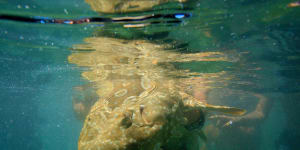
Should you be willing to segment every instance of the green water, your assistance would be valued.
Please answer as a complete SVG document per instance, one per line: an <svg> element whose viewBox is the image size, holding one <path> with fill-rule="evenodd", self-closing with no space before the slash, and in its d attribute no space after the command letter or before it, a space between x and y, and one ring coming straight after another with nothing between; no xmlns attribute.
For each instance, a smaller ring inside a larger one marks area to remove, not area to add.
<svg viewBox="0 0 300 150"><path fill-rule="evenodd" d="M259 95L267 99L262 110L263 117L259 119L255 118L249 118L235 122L231 126L221 127L208 133L219 133L216 138L208 134L207 150L244 150L248 149L281 150L296 150L300 148L300 123L298 117L300 105L299 99L300 93L300 73L299 69L300 59L299 45L300 41L300 7L291 8L287 7L291 0L242 0L238 1L220 0L213 1L205 0L199 1L191 0L184 4L172 3L156 6L153 10L141 13L119 14L101 14L105 16L141 15L152 13L176 13L180 12L191 13L192 17L184 19L181 24L166 24L162 23L141 28L124 28L119 24L108 24L103 27L91 24L74 25L48 24L34 24L0 20L0 27L0 148L4 150L75 150L82 125L80 121L75 118L72 106L72 87L87 83L79 74L86 68L80 68L73 64L69 64L67 58L71 53L70 49L76 44L82 44L85 38L95 36L102 36L135 40L148 40L156 43L173 45L175 51L185 54L203 52L222 52L229 61L205 61L182 63L174 63L177 69L186 69L207 75L225 72L221 77L214 79L213 87L207 94L207 101L212 104L227 105L244 108L250 113L255 110L260 100L254 95ZM72 18L94 16L98 15L83 0L47 1L7 1L0 1L0 13L33 16L42 16L64 18ZM220 117L219 121L208 119L205 127L229 120Z"/></svg>

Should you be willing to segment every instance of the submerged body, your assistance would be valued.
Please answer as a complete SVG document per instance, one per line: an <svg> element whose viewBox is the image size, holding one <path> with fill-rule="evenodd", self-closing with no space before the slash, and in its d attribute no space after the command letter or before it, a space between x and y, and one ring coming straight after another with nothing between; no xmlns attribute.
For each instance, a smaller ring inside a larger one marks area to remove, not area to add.
<svg viewBox="0 0 300 150"><path fill-rule="evenodd" d="M221 55L217 53L195 54L182 54L171 51L166 51L167 45L159 45L145 41L131 41L100 37L88 38L85 45L78 45L75 49L79 51L69 56L69 62L80 66L89 67L89 71L83 72L82 76L92 82L93 87L99 98L99 99L91 108L85 119L84 125L79 138L78 147L80 150L91 149L112 150L119 149L139 149L143 150L162 149L170 149L174 150L186 149L188 141L183 140L188 136L194 135L195 131L201 129L204 122L204 113L210 110L223 112L237 115L241 115L246 112L240 109L223 106L214 106L206 104L185 93L181 82L186 80L187 77L198 75L185 70L176 70L170 62L205 60L224 60L224 57L211 57L212 55ZM195 137L204 136L201 133ZM200 147L197 144L193 147Z"/></svg>

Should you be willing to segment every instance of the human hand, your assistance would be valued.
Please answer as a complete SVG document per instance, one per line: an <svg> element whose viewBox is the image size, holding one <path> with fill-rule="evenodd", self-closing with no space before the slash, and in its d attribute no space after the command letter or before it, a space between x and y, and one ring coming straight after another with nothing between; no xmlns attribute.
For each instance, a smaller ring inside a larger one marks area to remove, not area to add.
<svg viewBox="0 0 300 150"><path fill-rule="evenodd" d="M264 117L262 113L260 112L255 111L243 116L235 116L219 115L215 115L208 117L208 119L215 120L216 120L216 126L220 128L232 128L239 129L244 132L249 133L253 133L256 128L257 125L262 121Z"/></svg>

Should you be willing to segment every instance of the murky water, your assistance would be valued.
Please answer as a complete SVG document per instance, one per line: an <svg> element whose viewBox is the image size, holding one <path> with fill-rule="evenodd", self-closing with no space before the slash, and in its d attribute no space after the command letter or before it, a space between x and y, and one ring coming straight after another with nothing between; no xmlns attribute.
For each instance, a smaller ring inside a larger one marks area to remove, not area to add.
<svg viewBox="0 0 300 150"><path fill-rule="evenodd" d="M278 150L299 150L300 133L299 128L299 76L300 8L290 0L256 1L207 1L172 1L166 4L156 1L142 3L134 2L98 4L96 0L68 0L63 2L57 1L28 1L24 2L14 1L0 1L0 14L8 14L28 16L41 16L57 18L109 17L139 16L153 14L162 14L185 13L191 14L190 18L158 18L130 23L126 22L117 23L53 24L28 23L0 20L0 117L0 147L5 150L78 149L78 141L83 150L91 146L82 146L90 138L84 133L90 133L99 139L92 140L97 147L97 141L116 140L118 136L127 136L135 140L148 139L150 144L132 144L135 141L118 139L124 145L131 143L131 149L144 149L235 150L257 149ZM200 116L197 108L183 100L205 104L228 106L247 110L246 114L238 116L217 109L201 108ZM121 125L132 131L124 133L123 128L119 131L118 119L102 119L116 115L125 116ZM97 132L89 128L93 123L97 125ZM92 123L88 120L84 121L87 115L91 117ZM160 124L164 130L156 130ZM114 150L105 144L99 145ZM172 21L180 19L181 23ZM187 97L183 94L187 94L193 98ZM141 136L129 135L134 133Z"/></svg>

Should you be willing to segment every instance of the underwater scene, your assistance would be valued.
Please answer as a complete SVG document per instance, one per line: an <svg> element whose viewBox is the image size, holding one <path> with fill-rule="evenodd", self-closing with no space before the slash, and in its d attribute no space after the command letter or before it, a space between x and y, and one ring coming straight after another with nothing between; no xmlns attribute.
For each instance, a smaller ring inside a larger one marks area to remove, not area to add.
<svg viewBox="0 0 300 150"><path fill-rule="evenodd" d="M296 150L300 148L300 1L294 0L142 0L38 0L0 0L0 150L7 150Z"/></svg>

